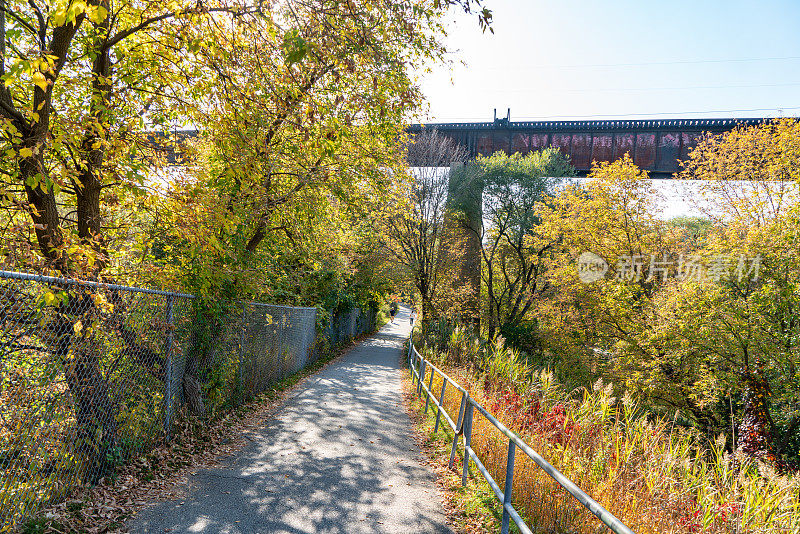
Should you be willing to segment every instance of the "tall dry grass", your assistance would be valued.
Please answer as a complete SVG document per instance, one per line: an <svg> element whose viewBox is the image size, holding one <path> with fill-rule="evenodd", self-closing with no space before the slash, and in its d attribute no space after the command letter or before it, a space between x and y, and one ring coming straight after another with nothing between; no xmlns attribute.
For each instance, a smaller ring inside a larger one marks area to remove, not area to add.
<svg viewBox="0 0 800 534"><path fill-rule="evenodd" d="M614 399L610 385L600 383L579 392L566 392L549 371L533 371L519 354L500 343L484 348L486 361L480 368L463 365L468 360L463 354L453 359L453 344L446 351L424 350L426 357L433 360L469 391L471 396L592 497L639 534L800 533L800 477L779 475L765 463L723 451L724 440L707 446L693 433L673 426L669 420L649 418L631 398ZM606 531L604 526L525 455L517 450L512 502L535 532L587 534ZM471 445L500 487L504 487L508 439L475 410ZM443 404L454 420L458 417L461 393L448 386ZM432 389L438 399L442 386L442 378L435 376Z"/></svg>

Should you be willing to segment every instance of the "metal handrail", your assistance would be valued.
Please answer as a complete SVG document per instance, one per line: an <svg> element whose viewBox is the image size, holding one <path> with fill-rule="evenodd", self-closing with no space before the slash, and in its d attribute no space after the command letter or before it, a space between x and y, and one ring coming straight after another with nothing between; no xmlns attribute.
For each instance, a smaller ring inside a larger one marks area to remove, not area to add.
<svg viewBox="0 0 800 534"><path fill-rule="evenodd" d="M466 485L470 459L472 460L503 506L501 533L508 534L511 519L523 534L533 534L530 529L514 508L511 499L516 448L520 449L544 471L611 530L617 534L634 534L634 532L577 486L522 440L520 436L506 427L469 395L468 391L458 384L444 372L422 356L413 345L413 340L409 339L408 359L411 372L412 382L416 378L418 396L424 391L426 396L425 412L427 412L429 400L438 408L434 432L438 431L440 413L444 415L446 420L455 434L451 451L450 466L452 466L459 435L463 437L465 452L463 459L462 476L462 486ZM502 491L471 446L473 410L478 410L484 417L509 439L505 485ZM463 393L458 421L454 422L444 407L444 395L448 382ZM443 379L442 390L438 400L431 390L434 374L439 374ZM428 387L424 382L428 367L431 369Z"/></svg>
<svg viewBox="0 0 800 534"><path fill-rule="evenodd" d="M441 375L445 379L457 389L463 393L467 393L467 391L461 386L432 363L428 362L427 366L431 367L433 369ZM415 351L416 353L416 348Z"/></svg>

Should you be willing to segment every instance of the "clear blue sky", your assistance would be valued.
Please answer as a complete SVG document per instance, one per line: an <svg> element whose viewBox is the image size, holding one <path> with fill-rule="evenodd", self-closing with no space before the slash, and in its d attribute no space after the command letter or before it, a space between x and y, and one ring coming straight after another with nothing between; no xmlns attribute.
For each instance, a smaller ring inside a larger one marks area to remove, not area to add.
<svg viewBox="0 0 800 534"><path fill-rule="evenodd" d="M494 34L480 32L476 19L453 12L447 44L458 52L450 59L466 61L466 66L438 67L421 81L430 105L430 120L439 122L451 120L490 121L494 107L502 117L510 106L512 120L545 120L550 117L570 119L588 118L745 117L778 116L781 107L785 116L800 116L800 0L767 1L643 0L485 0L494 15Z"/></svg>

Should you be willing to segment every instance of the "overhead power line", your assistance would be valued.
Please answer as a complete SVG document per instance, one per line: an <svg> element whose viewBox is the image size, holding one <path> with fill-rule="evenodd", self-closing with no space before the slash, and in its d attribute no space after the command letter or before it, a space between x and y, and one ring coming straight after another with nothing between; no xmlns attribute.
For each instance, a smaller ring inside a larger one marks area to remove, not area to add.
<svg viewBox="0 0 800 534"><path fill-rule="evenodd" d="M495 93L520 93L527 92L534 93L538 92L553 93L586 93L621 92L673 91L688 90L734 89L749 88L786 87L800 86L800 82L789 82L787 83L764 84L718 85L695 86L654 87L624 88L585 88L545 89L500 89L486 88L486 90ZM472 87L471 91L479 91L481 88Z"/></svg>
<svg viewBox="0 0 800 534"><path fill-rule="evenodd" d="M800 60L800 56L784 56L782 57L742 58L720 59L684 60L641 62L617 63L578 64L546 65L548 64L526 65L522 64L515 67L519 69L559 69L582 68L606 68L629 67L659 66L674 65L709 64L739 63L760 62L791 61ZM505 70L507 67L488 67L487 70Z"/></svg>
<svg viewBox="0 0 800 534"><path fill-rule="evenodd" d="M664 116L671 115L675 116L688 115L708 115L720 113L745 113L769 111L772 112L780 112L790 110L799 110L800 106L793 106L789 107L751 108L716 110L692 111L661 112L647 113L609 114L560 115L512 117L512 121L541 120L576 119L602 118L612 120L619 118L632 117L645 117ZM484 117L461 117L457 118L448 118L434 119L438 122L490 122Z"/></svg>

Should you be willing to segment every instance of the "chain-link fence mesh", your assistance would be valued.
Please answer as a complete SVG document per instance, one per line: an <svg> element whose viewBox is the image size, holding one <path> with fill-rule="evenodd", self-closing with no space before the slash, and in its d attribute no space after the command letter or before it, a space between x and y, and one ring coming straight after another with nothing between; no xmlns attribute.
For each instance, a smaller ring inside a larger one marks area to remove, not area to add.
<svg viewBox="0 0 800 534"><path fill-rule="evenodd" d="M316 308L292 308L283 306L256 304L246 304L244 308L244 324L240 332L242 337L240 345L241 355L239 359L240 368L238 373L240 388L246 397L257 395L273 384L299 371L312 361L315 341Z"/></svg>
<svg viewBox="0 0 800 534"><path fill-rule="evenodd" d="M7 531L40 506L58 500L75 484L93 483L167 438L180 413L213 414L251 398L314 361L322 346L333 347L375 328L375 312L357 310L333 316L318 336L317 309L239 302L212 314L203 312L190 295L11 273L0 271L0 517L0 532Z"/></svg>
<svg viewBox="0 0 800 534"><path fill-rule="evenodd" d="M375 329L377 318L377 310L372 309L364 310L358 308L354 308L349 311L335 315L331 314L332 318L325 334L333 345L338 345L349 341L355 338L362 333L369 332Z"/></svg>

